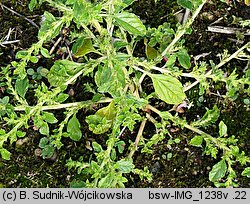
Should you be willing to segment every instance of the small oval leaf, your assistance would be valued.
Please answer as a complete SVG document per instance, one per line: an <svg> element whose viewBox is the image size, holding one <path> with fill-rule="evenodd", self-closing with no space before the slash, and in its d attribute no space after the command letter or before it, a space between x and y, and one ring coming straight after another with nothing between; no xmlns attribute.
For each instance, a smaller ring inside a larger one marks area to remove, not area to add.
<svg viewBox="0 0 250 204"><path fill-rule="evenodd" d="M46 144L47 146L49 142L49 139L46 137L44 137L40 139L39 146L41 148L45 148Z"/></svg>
<svg viewBox="0 0 250 204"><path fill-rule="evenodd" d="M50 58L51 57L48 50L45 48L41 47L40 50L41 54L46 58Z"/></svg>
<svg viewBox="0 0 250 204"><path fill-rule="evenodd" d="M18 94L23 98L24 98L26 93L28 90L29 84L29 80L26 78L22 79L17 79L16 81L15 88Z"/></svg>
<svg viewBox="0 0 250 204"><path fill-rule="evenodd" d="M80 129L80 124L77 118L76 119L76 114L74 114L72 118L69 121L67 127L67 132L69 133L69 137L73 140L75 141L79 141L81 139L82 135L82 133Z"/></svg>
<svg viewBox="0 0 250 204"><path fill-rule="evenodd" d="M227 166L225 160L221 160L221 161L214 165L212 169L209 173L209 180L213 182L215 182L224 177L226 173L227 169Z"/></svg>
<svg viewBox="0 0 250 204"><path fill-rule="evenodd" d="M219 133L220 137L225 136L227 133L227 127L223 121L220 121L219 126Z"/></svg>
<svg viewBox="0 0 250 204"><path fill-rule="evenodd" d="M48 137L49 133L49 127L47 123L45 122L43 122L39 130L40 134L47 135Z"/></svg>
<svg viewBox="0 0 250 204"><path fill-rule="evenodd" d="M52 124L59 122L58 121L55 117L53 113L45 112L44 110L43 114L44 120L49 123Z"/></svg>
<svg viewBox="0 0 250 204"><path fill-rule="evenodd" d="M195 137L191 139L190 143L192 146L201 147L201 145L203 141L203 137L201 136L195 136Z"/></svg>
<svg viewBox="0 0 250 204"><path fill-rule="evenodd" d="M178 60L182 67L186 68L184 69L189 69L191 66L190 59L191 59L186 50L182 50L178 52L177 57L178 55Z"/></svg>
<svg viewBox="0 0 250 204"><path fill-rule="evenodd" d="M7 150L5 148L1 148L0 151L0 153L3 159L8 160L10 160L11 153Z"/></svg>
<svg viewBox="0 0 250 204"><path fill-rule="evenodd" d="M249 179L250 177L250 167L246 167L248 168L245 168L241 175L244 176L248 177Z"/></svg>
<svg viewBox="0 0 250 204"><path fill-rule="evenodd" d="M94 142L96 141L92 142L92 146L95 152L99 153L99 152L103 151L102 146L96 142Z"/></svg>

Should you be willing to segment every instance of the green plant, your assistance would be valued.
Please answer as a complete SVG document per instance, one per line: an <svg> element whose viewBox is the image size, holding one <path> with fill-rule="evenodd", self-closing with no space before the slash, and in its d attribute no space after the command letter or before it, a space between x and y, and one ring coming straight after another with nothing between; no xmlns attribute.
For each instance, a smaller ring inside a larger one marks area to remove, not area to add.
<svg viewBox="0 0 250 204"><path fill-rule="evenodd" d="M48 72L48 70L40 66L40 67L37 68L37 71L36 71L32 68L27 69L27 75L28 75L32 76L32 80L33 79L41 80L43 78L41 77L46 77L46 76Z"/></svg>
<svg viewBox="0 0 250 204"><path fill-rule="evenodd" d="M146 27L135 14L126 11L127 7L132 4L133 0L80 1L76 0L40 0L39 4L45 2L59 10L63 15L59 18L46 11L44 14L45 18L38 33L38 42L34 44L27 50L22 50L16 53L17 60L2 69L0 77L1 85L6 88L9 96L0 99L0 116L5 126L0 131L0 153L4 159L10 159L10 153L4 146L8 139L12 144L19 137L25 137L25 129L30 128L30 121L43 137L38 145L42 148L44 158L52 156L54 150L62 147L62 137L67 137L76 142L82 139L83 122L78 119L79 112L83 109L89 109L96 105L102 106L95 113L87 116L86 120L89 130L100 137L107 136L106 144L99 144L94 141L91 145L94 151L93 157L86 161L81 158L77 161L69 160L67 165L70 169L75 168L79 174L85 174L88 178L81 184L86 187L124 187L127 181L126 174L133 173L138 174L141 179L151 180L152 176L148 168L136 169L133 163L133 154L140 148L142 153L151 153L153 146L165 138L169 138L169 146L181 141L173 140L168 129L169 123L182 129L186 128L195 133L194 137L190 139L190 145L203 148L204 153L220 160L212 169L208 178L218 186L237 186L234 180L236 174L233 168L236 163L244 166L250 162L250 158L237 145L237 136L227 135L227 125L220 120L218 133L214 136L206 133L205 129L218 120L220 112L217 106L207 110L201 119L189 122L178 113L186 98L187 91L199 84L199 94L203 95L210 87L214 83L220 82L225 84L226 90L224 97L237 99L239 90L249 96L250 88L249 70L239 78L235 70L227 76L220 68L231 60L240 57L249 60L249 55L244 51L250 47L249 42L230 55L225 51L219 64L200 62L192 66L190 57L182 39L183 35L192 33L190 27L206 2L206 0L191 1L187 0L177 1L181 6L192 10L193 16L183 25L178 25L176 30L172 29L169 24L165 23L157 28ZM69 37L72 46L73 60L64 59L55 61L52 67L39 69L35 72L35 68L27 69L29 63L36 67L41 57L48 59L52 58L48 50L42 46L49 43L51 39L56 38L62 29L69 29L71 33ZM66 92L68 86L74 84L79 77L89 76L94 80L92 88L87 82L84 89L93 95L91 100L66 103L69 96ZM134 131L136 124L140 125L135 141L131 141L127 145L120 137L124 130ZM155 134L149 139L143 139L143 132L147 122L153 123L155 127ZM135 56L136 46L143 42L145 46L145 57L140 58ZM163 102L172 107L167 110L160 110L154 107L154 100ZM142 83L148 79L155 90L148 93ZM29 104L25 97L31 92L35 93L35 103ZM55 112L59 109L64 109L63 119L57 120ZM38 1L32 0L29 6L32 11L37 5ZM249 176L249 166L242 172L242 176ZM196 81L183 83L183 78L193 79ZM162 56L167 62L161 67ZM30 76L37 81L31 81ZM44 82L45 77L48 83ZM128 150L124 151L125 146Z"/></svg>
<svg viewBox="0 0 250 204"><path fill-rule="evenodd" d="M54 150L54 148L50 143L49 139L45 137L44 137L40 140L39 145L39 146L42 150L42 154L41 155L44 159L47 158L51 158L53 156L55 148Z"/></svg>

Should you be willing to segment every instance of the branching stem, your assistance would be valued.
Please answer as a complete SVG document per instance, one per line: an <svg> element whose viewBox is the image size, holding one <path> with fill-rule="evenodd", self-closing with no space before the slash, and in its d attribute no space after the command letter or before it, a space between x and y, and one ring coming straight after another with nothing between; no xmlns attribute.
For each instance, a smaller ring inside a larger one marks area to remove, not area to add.
<svg viewBox="0 0 250 204"><path fill-rule="evenodd" d="M227 146L220 144L218 140L209 134L204 132L201 130L188 124L184 124L184 127L194 132L199 134L200 135L210 139L216 146L224 150L224 151L231 152L231 151ZM160 116L161 115L161 111L150 105L147 105L146 109L147 108L154 112ZM171 117L170 119L172 122L176 122L176 118L175 117Z"/></svg>
<svg viewBox="0 0 250 204"><path fill-rule="evenodd" d="M62 104L57 104L53 105L43 106L41 108L42 111L48 110L52 110L63 109L75 107L80 106L89 106L93 104L108 103L112 101L114 99L110 98L106 98L102 99L100 101L94 102L91 100L79 102L70 103ZM29 107L29 108L33 109L37 106L30 106L26 105L28 106L19 106L14 108L15 111L24 111L25 109Z"/></svg>
<svg viewBox="0 0 250 204"><path fill-rule="evenodd" d="M141 123L139 130L137 134L137 135L134 145L133 149L131 150L128 156L128 158L132 158L134 154L138 147L139 142L144 130L146 123L147 119L144 119Z"/></svg>
<svg viewBox="0 0 250 204"><path fill-rule="evenodd" d="M245 49L249 47L250 47L250 42L247 43L242 47L239 49L234 53L227 58L223 59L217 66L216 64L216 68L220 68L221 67L227 63L231 60L235 58ZM190 89L199 83L199 80L196 81L192 83L192 84L185 88L184 87L184 91L186 91ZM213 69L211 69L204 75L207 77L212 74Z"/></svg>
<svg viewBox="0 0 250 204"><path fill-rule="evenodd" d="M170 53L172 50L174 46L185 33L186 31L194 21L196 17L197 17L201 10L203 6L206 2L208 0L203 0L202 4L196 9L190 20L188 20L186 24L179 30L178 30L176 35L172 42L169 44L167 48L163 51L161 55L164 56L168 53Z"/></svg>

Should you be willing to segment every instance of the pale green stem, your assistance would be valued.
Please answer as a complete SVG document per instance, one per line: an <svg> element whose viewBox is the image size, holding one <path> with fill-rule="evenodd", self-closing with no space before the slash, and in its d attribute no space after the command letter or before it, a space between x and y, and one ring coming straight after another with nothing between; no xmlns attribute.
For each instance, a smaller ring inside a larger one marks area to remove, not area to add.
<svg viewBox="0 0 250 204"><path fill-rule="evenodd" d="M203 6L206 2L206 0L203 0L202 4L196 9L190 20L188 20L186 24L185 23L184 27L177 31L177 33L174 39L173 40L168 46L162 53L161 55L164 56L168 53L170 53L174 46L185 33L186 31L191 25L200 12Z"/></svg>
<svg viewBox="0 0 250 204"><path fill-rule="evenodd" d="M100 24L97 20L93 20L92 23L100 34L101 34L102 28Z"/></svg>
<svg viewBox="0 0 250 204"><path fill-rule="evenodd" d="M171 74L172 72L166 69L154 66L150 67L154 70L156 70L162 73ZM185 77L194 78L194 75L193 77L191 73L181 73L181 76Z"/></svg>
<svg viewBox="0 0 250 204"><path fill-rule="evenodd" d="M133 147L128 156L128 158L132 158L135 152L136 151L137 151L138 146L139 142L144 130L146 123L147 119L144 119L141 123L139 130L137 134L137 136Z"/></svg>
<svg viewBox="0 0 250 204"><path fill-rule="evenodd" d="M120 27L120 30L126 43L128 44L126 47L127 52L131 57L133 54L133 48L132 50L127 40L126 34L124 30Z"/></svg>
<svg viewBox="0 0 250 204"><path fill-rule="evenodd" d="M100 166L100 169L103 169L105 165L109 162L110 158L111 151L114 145L115 141L113 140L111 144L108 144L107 150L105 151L105 155L103 160ZM95 178L94 183L94 187L97 187L99 178Z"/></svg>
<svg viewBox="0 0 250 204"><path fill-rule="evenodd" d="M132 66L134 69L140 71L145 74L150 75L151 75L151 73L140 68L136 66Z"/></svg>
<svg viewBox="0 0 250 204"><path fill-rule="evenodd" d="M154 66L148 65L144 63L139 62L138 65L142 66L146 68L158 71L162 73L171 74L172 72L164 68L162 68ZM131 66L135 69L144 73L145 74L150 75L150 73L134 65L135 66ZM194 78L196 78L191 74L193 73L181 73L181 76L185 77Z"/></svg>
<svg viewBox="0 0 250 204"><path fill-rule="evenodd" d="M209 134L204 132L201 130L197 128L187 124L184 124L184 127L194 132L200 134L198 135L204 136L208 138L217 146L222 149L226 151L231 152L231 150L227 147L224 145L219 144L216 138L215 138ZM145 107L151 110L160 116L161 115L161 111L150 105L148 105ZM175 117L171 117L170 119L172 122L176 122Z"/></svg>
<svg viewBox="0 0 250 204"><path fill-rule="evenodd" d="M250 47L250 42L249 42L244 45L244 46L237 50L237 51L227 58L221 61L216 67L217 68L219 68L231 60L237 57L240 53L241 52L245 49L249 47ZM211 74L212 70L211 69L209 74Z"/></svg>
<svg viewBox="0 0 250 204"><path fill-rule="evenodd" d="M105 98L99 101L95 102L94 102L90 100L86 101L78 102L63 104L57 104L53 105L43 106L41 108L42 111L49 110L64 109L73 107L82 106L91 105L91 104L108 103L110 102L114 99L109 98ZM19 106L14 108L15 111L23 111L27 108L29 107L29 108L33 109L37 106Z"/></svg>
<svg viewBox="0 0 250 204"><path fill-rule="evenodd" d="M12 85L12 80L9 76L5 77L7 78L8 84L7 82L8 87L11 91L14 96L18 102L22 104L27 105L27 101L24 99L20 98L16 90L15 91L15 87L14 89Z"/></svg>
<svg viewBox="0 0 250 204"><path fill-rule="evenodd" d="M221 67L227 63L231 60L237 57L242 51L250 46L250 42L247 43L242 47L239 49L234 53L227 58L223 59L218 65L217 64L215 68L217 68L217 69ZM184 91L186 91L197 85L199 82L199 80L196 81L192 83L192 84L185 88L184 87ZM210 77L208 76L211 75L211 74L213 70L214 69L210 69L205 75L206 77Z"/></svg>
<svg viewBox="0 0 250 204"><path fill-rule="evenodd" d="M90 38L95 39L96 39L96 37L93 33L85 24L81 23L81 25L84 29L87 34L88 34Z"/></svg>
<svg viewBox="0 0 250 204"><path fill-rule="evenodd" d="M64 85L68 85L72 83L72 81L73 83L75 79L76 80L81 74L82 76L83 70L80 71L72 77L66 82L65 81Z"/></svg>
<svg viewBox="0 0 250 204"><path fill-rule="evenodd" d="M6 141L8 137L12 135L13 133L17 132L17 130L21 128L25 123L25 120L22 120L16 124L14 128L12 128L12 130L5 135L6 140L4 141ZM32 114L36 112L37 111L39 111L41 106L42 106L43 103L41 103L39 104L32 109L28 114L28 115L25 116L25 118L30 118Z"/></svg>

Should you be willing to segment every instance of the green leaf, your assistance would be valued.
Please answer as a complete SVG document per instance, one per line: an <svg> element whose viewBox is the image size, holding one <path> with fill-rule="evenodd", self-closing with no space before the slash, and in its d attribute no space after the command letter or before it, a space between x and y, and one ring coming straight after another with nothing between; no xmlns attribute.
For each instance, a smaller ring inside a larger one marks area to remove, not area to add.
<svg viewBox="0 0 250 204"><path fill-rule="evenodd" d="M70 182L70 188L85 188L86 187L86 183L83 181L74 180Z"/></svg>
<svg viewBox="0 0 250 204"><path fill-rule="evenodd" d="M29 58L32 63L37 63L38 62L38 58L35 56L30 56L30 58Z"/></svg>
<svg viewBox="0 0 250 204"><path fill-rule="evenodd" d="M172 153L168 153L167 156L167 160L169 161L173 156L173 154Z"/></svg>
<svg viewBox="0 0 250 204"><path fill-rule="evenodd" d="M37 0L31 0L28 6L30 11L34 11L33 10L35 7L37 3Z"/></svg>
<svg viewBox="0 0 250 204"><path fill-rule="evenodd" d="M117 52L120 48L125 47L129 44L128 43L123 41L117 40L115 40L113 45L114 47L115 49L116 47ZM124 54L123 52L122 54Z"/></svg>
<svg viewBox="0 0 250 204"><path fill-rule="evenodd" d="M173 118L172 114L170 112L166 111L161 111L160 113L160 117L165 120L168 121L168 120L172 120Z"/></svg>
<svg viewBox="0 0 250 204"><path fill-rule="evenodd" d="M224 177L226 173L227 169L227 166L225 160L221 160L221 161L214 165L212 169L209 173L209 180L213 182L215 182Z"/></svg>
<svg viewBox="0 0 250 204"><path fill-rule="evenodd" d="M95 152L99 153L99 152L103 151L102 146L96 142L92 142L92 146Z"/></svg>
<svg viewBox="0 0 250 204"><path fill-rule="evenodd" d="M83 25L88 25L94 21L96 21L96 20L100 22L102 21L100 14L102 7L102 5L98 3L91 3L91 1L81 1L83 0L77 1L79 0L75 1L75 0L70 2L74 4L73 9L74 20L78 25L85 24Z"/></svg>
<svg viewBox="0 0 250 204"><path fill-rule="evenodd" d="M201 119L192 123L193 126L202 127L206 127L217 121L218 118L220 114L220 112L217 106L215 104L213 108L214 109L209 110L208 108L206 112Z"/></svg>
<svg viewBox="0 0 250 204"><path fill-rule="evenodd" d="M174 64L176 61L176 54L172 54L168 59L168 62L167 60L166 64L167 68L169 66L175 65Z"/></svg>
<svg viewBox="0 0 250 204"><path fill-rule="evenodd" d="M0 152L3 159L6 160L10 160L10 157L11 153L7 150L3 148L0 148Z"/></svg>
<svg viewBox="0 0 250 204"><path fill-rule="evenodd" d="M112 149L110 155L110 159L113 161L115 161L116 157L116 150L114 149Z"/></svg>
<svg viewBox="0 0 250 204"><path fill-rule="evenodd" d="M51 57L48 50L45 48L41 47L40 50L41 54L46 58L50 58Z"/></svg>
<svg viewBox="0 0 250 204"><path fill-rule="evenodd" d="M109 92L113 97L117 97L123 95L125 86L126 85L125 74L123 68L126 66L124 61L119 61L115 59L112 65L111 66L108 62L104 62L104 65L100 65L98 66L98 70L95 75L95 81L98 87L98 91L102 93Z"/></svg>
<svg viewBox="0 0 250 204"><path fill-rule="evenodd" d="M18 94L23 98L24 98L29 86L29 80L26 78L22 79L17 79L16 81L15 88Z"/></svg>
<svg viewBox="0 0 250 204"><path fill-rule="evenodd" d="M146 45L146 55L149 60L153 60L156 59L159 54L157 50L152 47L148 45Z"/></svg>
<svg viewBox="0 0 250 204"><path fill-rule="evenodd" d="M0 104L4 105L5 107L9 102L9 98L10 97L6 96L1 99L0 100Z"/></svg>
<svg viewBox="0 0 250 204"><path fill-rule="evenodd" d="M146 31L146 29L142 22L140 20L135 14L126 12L122 12L114 15L115 23L119 26L120 26L127 31L132 34L141 36L145 35Z"/></svg>
<svg viewBox="0 0 250 204"><path fill-rule="evenodd" d="M157 74L150 74L149 76L151 77L155 91L159 98L167 103L172 104L178 104L182 102L186 97L185 93L184 93L182 85L180 81L174 77L169 75Z"/></svg>
<svg viewBox="0 0 250 204"><path fill-rule="evenodd" d="M250 178L250 167L246 167L248 168L245 168L243 172L241 174L242 176L246 176L246 177Z"/></svg>
<svg viewBox="0 0 250 204"><path fill-rule="evenodd" d="M179 62L181 65L183 67L187 69L189 69L191 66L190 60L190 56L188 55L187 51L183 49L184 50L179 51L177 55Z"/></svg>
<svg viewBox="0 0 250 204"><path fill-rule="evenodd" d="M49 70L45 68L41 67L40 69L38 68L37 70L38 74L39 74L43 77L47 77L47 76L49 72Z"/></svg>
<svg viewBox="0 0 250 204"><path fill-rule="evenodd" d="M58 121L55 117L53 113L46 112L44 111L43 113L43 117L45 121L51 124L57 123Z"/></svg>
<svg viewBox="0 0 250 204"><path fill-rule="evenodd" d="M4 129L0 129L0 135L4 135L6 133Z"/></svg>
<svg viewBox="0 0 250 204"><path fill-rule="evenodd" d="M100 109L96 112L96 115L98 115L102 117L106 117L109 120L113 120L115 118L116 114L115 108L114 101L111 101L109 105Z"/></svg>
<svg viewBox="0 0 250 204"><path fill-rule="evenodd" d="M133 160L132 159L128 160L122 159L121 160L116 162L117 168L120 172L125 173L130 173L134 168Z"/></svg>
<svg viewBox="0 0 250 204"><path fill-rule="evenodd" d="M117 59L115 60L123 61L127 61L131 56L127 54L123 53L117 52L115 58Z"/></svg>
<svg viewBox="0 0 250 204"><path fill-rule="evenodd" d="M78 63L67 60L57 60L51 68L47 76L48 78L48 80L51 85L56 87L64 85L64 83L68 80L83 68L83 64Z"/></svg>
<svg viewBox="0 0 250 204"><path fill-rule="evenodd" d="M49 133L49 127L47 123L45 122L43 122L39 130L40 134L47 135L48 137Z"/></svg>
<svg viewBox="0 0 250 204"><path fill-rule="evenodd" d="M61 103L64 102L69 96L69 95L64 93L61 93L57 96L56 101L57 102Z"/></svg>
<svg viewBox="0 0 250 204"><path fill-rule="evenodd" d="M96 51L93 46L92 44L92 40L90 39L85 39L85 37L82 37L78 39L74 44L72 48L72 51L75 57L81 57L87 54L92 52L96 52Z"/></svg>
<svg viewBox="0 0 250 204"><path fill-rule="evenodd" d="M17 136L17 137L21 138L25 136L26 134L26 132L21 132L23 131L18 130L16 134Z"/></svg>
<svg viewBox="0 0 250 204"><path fill-rule="evenodd" d="M126 145L124 141L119 141L115 143L115 147L118 147L118 151L120 154L123 153L124 149L125 149L125 145Z"/></svg>
<svg viewBox="0 0 250 204"><path fill-rule="evenodd" d="M244 104L246 105L250 105L250 99L247 98L243 100Z"/></svg>
<svg viewBox="0 0 250 204"><path fill-rule="evenodd" d="M58 20L50 13L46 11L44 13L45 20L43 21L38 33L38 39L40 40L42 39L47 41L54 38L59 34L61 30L63 25L63 21L62 20Z"/></svg>
<svg viewBox="0 0 250 204"><path fill-rule="evenodd" d="M196 136L191 139L190 143L192 146L201 147L201 145L203 141L203 137L201 136Z"/></svg>
<svg viewBox="0 0 250 204"><path fill-rule="evenodd" d="M27 56L28 55L28 51L24 50L20 50L22 51L18 51L16 54L16 57L17 59L21 59Z"/></svg>
<svg viewBox="0 0 250 204"><path fill-rule="evenodd" d="M177 0L177 3L181 6L188 9L192 9L193 5L191 1L189 0Z"/></svg>
<svg viewBox="0 0 250 204"><path fill-rule="evenodd" d="M32 76L32 75L36 74L35 73L34 69L30 68L28 69L27 70L27 74Z"/></svg>
<svg viewBox="0 0 250 204"><path fill-rule="evenodd" d="M111 187L113 182L115 178L114 177L113 172L111 172L107 174L108 175L100 179L100 181L98 183L98 188L106 188Z"/></svg>
<svg viewBox="0 0 250 204"><path fill-rule="evenodd" d="M51 145L46 145L42 150L42 156L44 159L47 158L51 158L53 156L55 148Z"/></svg>
<svg viewBox="0 0 250 204"><path fill-rule="evenodd" d="M134 2L136 0L122 0L121 2L114 4L115 10L115 12L119 12L119 11L123 10Z"/></svg>
<svg viewBox="0 0 250 204"><path fill-rule="evenodd" d="M44 13L45 20L49 21L50 22L56 21L56 18L53 16L54 15L46 11Z"/></svg>
<svg viewBox="0 0 250 204"><path fill-rule="evenodd" d="M47 146L49 142L49 139L46 137L44 137L40 139L39 146L41 148L45 148L45 146Z"/></svg>
<svg viewBox="0 0 250 204"><path fill-rule="evenodd" d="M174 142L177 144L179 144L181 141L181 139L177 138L173 140L175 141Z"/></svg>
<svg viewBox="0 0 250 204"><path fill-rule="evenodd" d="M69 137L74 141L78 141L80 140L82 136L82 131L81 133L80 126L81 126L77 118L76 119L76 115L75 113L69 121L67 127L67 132L69 133Z"/></svg>
<svg viewBox="0 0 250 204"><path fill-rule="evenodd" d="M125 6L128 6L132 4L135 0L123 0L121 1L127 5Z"/></svg>
<svg viewBox="0 0 250 204"><path fill-rule="evenodd" d="M219 126L219 133L220 137L225 136L227 133L227 127L223 121L220 121Z"/></svg>
<svg viewBox="0 0 250 204"><path fill-rule="evenodd" d="M239 147L237 146L230 145L230 148L232 153L236 158L239 154Z"/></svg>
<svg viewBox="0 0 250 204"><path fill-rule="evenodd" d="M98 115L90 115L86 117L86 122L87 122L89 126L89 130L93 132L95 134L102 134L108 131L112 125L112 121L111 120L107 120L106 117L102 117Z"/></svg>

